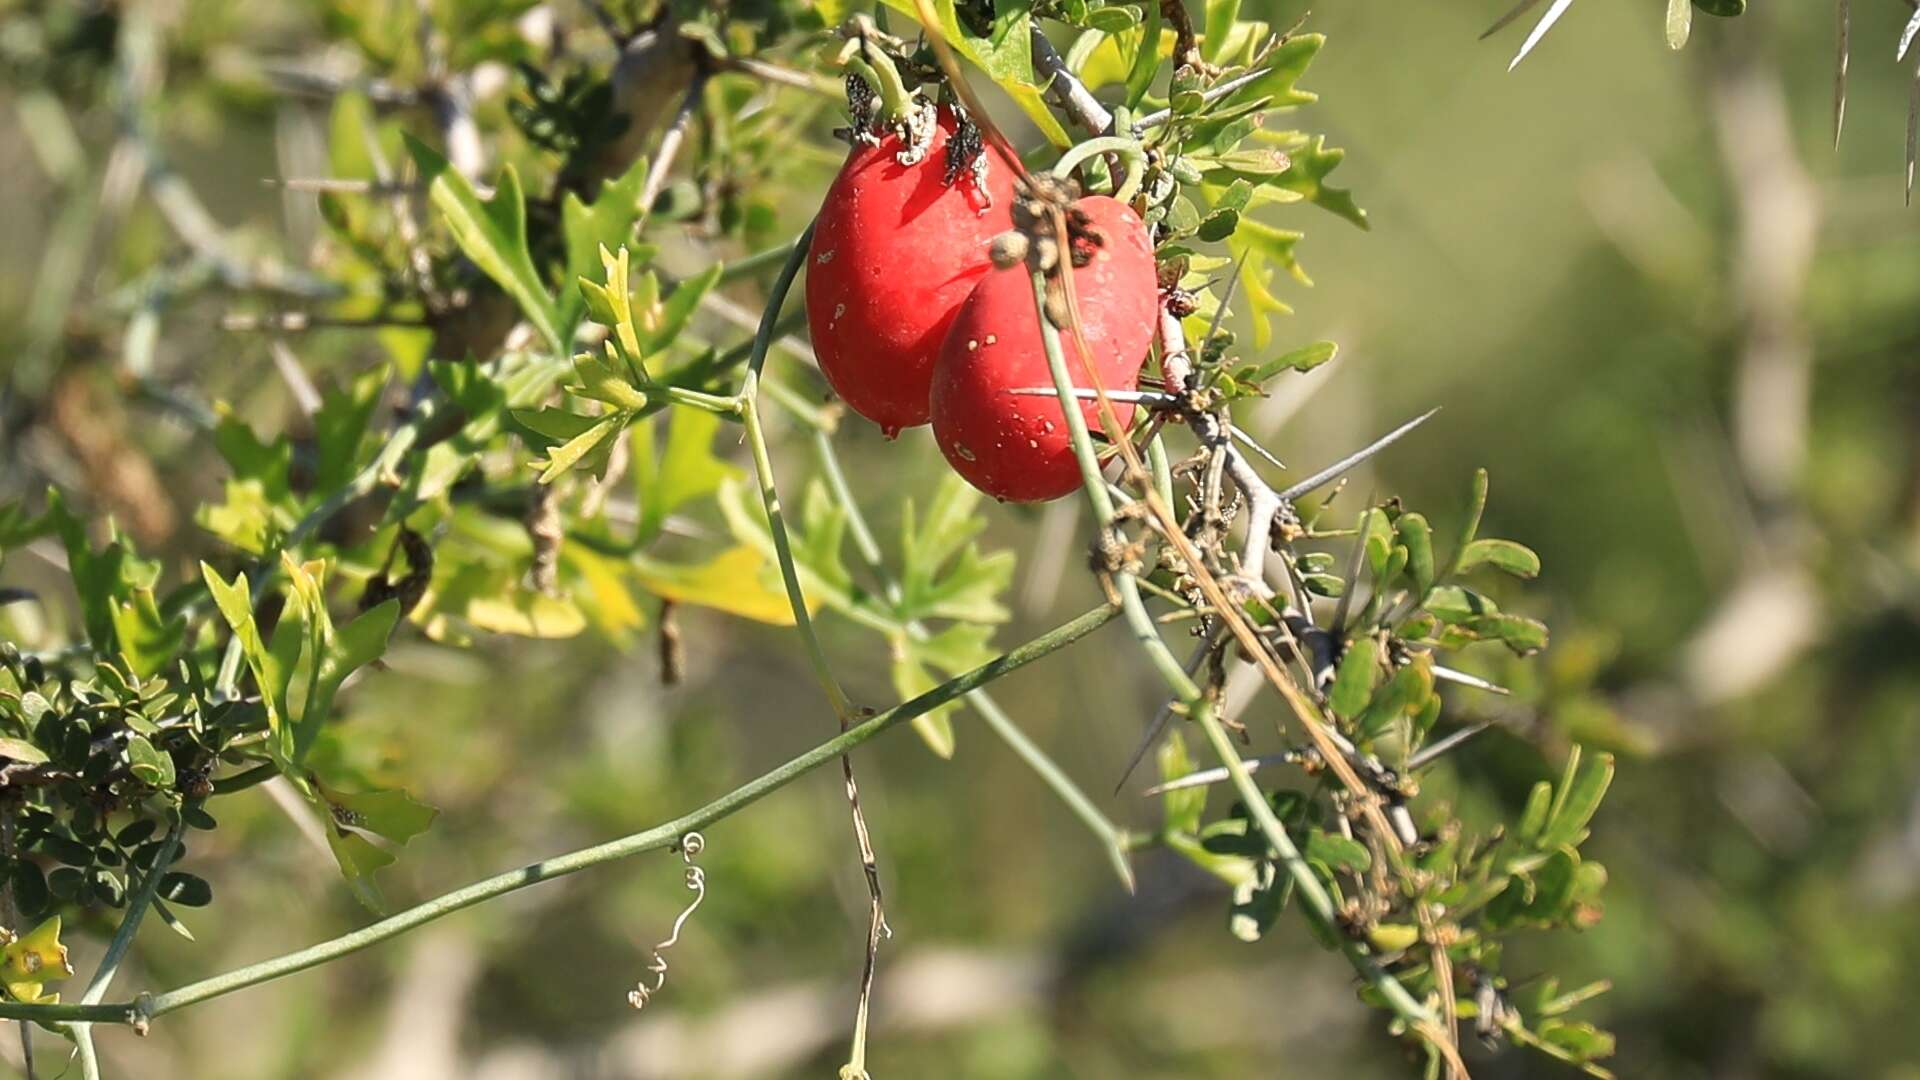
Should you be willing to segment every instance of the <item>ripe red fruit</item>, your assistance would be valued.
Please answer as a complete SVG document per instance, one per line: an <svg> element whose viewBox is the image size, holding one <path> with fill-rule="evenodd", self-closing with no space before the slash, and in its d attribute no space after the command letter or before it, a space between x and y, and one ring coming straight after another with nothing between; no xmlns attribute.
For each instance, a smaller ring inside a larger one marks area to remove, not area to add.
<svg viewBox="0 0 1920 1080"><path fill-rule="evenodd" d="M854 411L880 425L888 436L929 420L929 387L936 355L953 316L976 282L991 268L987 248L992 237L1010 228L1009 208L1013 199L1011 169L996 159L988 165L983 186L967 168L949 182L946 147L958 124L952 111L941 107L928 152L916 165L900 165L901 140L888 132L877 146L857 145L828 192L817 216L808 265L806 297L812 344L828 382Z"/></svg>
<svg viewBox="0 0 1920 1080"><path fill-rule="evenodd" d="M1010 394L1011 389L1053 386L1040 331L1030 272L1023 266L992 273L977 285L956 317L941 350L932 385L932 421L937 441L952 467L977 488L1005 501L1043 501L1073 492L1082 482L1058 398ZM1073 269L1073 279L1082 331L1105 390L1133 390L1157 321L1158 291L1153 252L1145 226L1128 206L1106 196L1090 196L1077 203L1102 239L1087 265ZM1059 335L1076 386L1092 386L1070 332ZM1090 399L1081 406L1090 429L1099 431L1098 404ZM1122 424L1130 423L1132 408L1115 406Z"/></svg>

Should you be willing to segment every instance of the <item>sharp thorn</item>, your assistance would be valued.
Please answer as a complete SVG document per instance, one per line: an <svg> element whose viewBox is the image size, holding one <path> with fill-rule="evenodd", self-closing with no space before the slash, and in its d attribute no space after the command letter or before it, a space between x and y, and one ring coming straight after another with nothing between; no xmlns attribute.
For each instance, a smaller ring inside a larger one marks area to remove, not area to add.
<svg viewBox="0 0 1920 1080"><path fill-rule="evenodd" d="M1150 797L1188 788L1210 785L1230 779L1230 773L1224 766L1197 771L1146 789L1142 796ZM1267 765L1285 764L1290 755L1276 754L1245 759L1243 763L1250 774Z"/></svg>
<svg viewBox="0 0 1920 1080"><path fill-rule="evenodd" d="M1510 73L1531 52L1570 7L1572 0L1553 0L1553 3L1530 32L1507 69Z"/></svg>
<svg viewBox="0 0 1920 1080"><path fill-rule="evenodd" d="M1457 730L1443 738L1428 745L1410 757L1406 765L1407 772L1414 771L1424 767L1492 726L1492 721L1483 721L1473 725Z"/></svg>
<svg viewBox="0 0 1920 1080"><path fill-rule="evenodd" d="M1371 444L1278 493L1280 498L1291 501L1336 478L1385 449L1428 420L1440 410L1436 407L1416 417L1383 436Z"/></svg>
<svg viewBox="0 0 1920 1080"><path fill-rule="evenodd" d="M1508 695L1511 691L1504 687L1473 675L1439 665L1433 665L1432 670L1434 678L1500 695Z"/></svg>
<svg viewBox="0 0 1920 1080"><path fill-rule="evenodd" d="M1239 440L1254 451L1261 457L1279 469L1285 470L1287 466L1279 459L1259 443L1236 426L1230 426L1230 431L1233 437Z"/></svg>

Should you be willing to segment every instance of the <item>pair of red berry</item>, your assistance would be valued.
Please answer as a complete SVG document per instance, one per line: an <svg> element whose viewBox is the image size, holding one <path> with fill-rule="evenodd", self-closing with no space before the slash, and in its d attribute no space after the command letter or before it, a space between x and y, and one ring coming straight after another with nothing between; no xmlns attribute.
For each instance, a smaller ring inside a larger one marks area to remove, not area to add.
<svg viewBox="0 0 1920 1080"><path fill-rule="evenodd" d="M957 125L953 113L943 107L927 154L913 165L899 163L900 140L891 135L857 146L828 192L816 220L805 291L813 346L827 380L850 407L894 437L903 428L931 422L937 441L954 470L985 493L1010 501L1041 501L1066 495L1081 485L1064 415L1057 398L1010 393L1015 389L1053 386L1029 272L1022 266L996 270L988 254L993 238L1012 229L1013 180L1006 165L994 160L983 175L943 164ZM1086 245L1074 279L1081 330L1106 390L1134 389L1155 325L1158 297L1153 251L1145 226L1131 208L1105 196L1089 196L1074 204L1100 242ZM1087 386L1078 351L1067 337L1068 366L1078 385ZM1096 403L1081 406L1091 428L1099 429Z"/></svg>

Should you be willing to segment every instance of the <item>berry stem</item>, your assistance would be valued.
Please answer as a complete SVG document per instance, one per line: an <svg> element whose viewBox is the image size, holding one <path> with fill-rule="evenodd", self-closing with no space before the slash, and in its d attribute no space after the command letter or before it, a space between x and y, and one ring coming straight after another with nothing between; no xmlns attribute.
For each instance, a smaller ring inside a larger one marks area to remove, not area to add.
<svg viewBox="0 0 1920 1080"><path fill-rule="evenodd" d="M915 95L905 85L892 59L874 41L863 41L862 53L848 57L846 66L860 75L876 88L881 98L880 119L889 127L906 121L913 113L915 106Z"/></svg>

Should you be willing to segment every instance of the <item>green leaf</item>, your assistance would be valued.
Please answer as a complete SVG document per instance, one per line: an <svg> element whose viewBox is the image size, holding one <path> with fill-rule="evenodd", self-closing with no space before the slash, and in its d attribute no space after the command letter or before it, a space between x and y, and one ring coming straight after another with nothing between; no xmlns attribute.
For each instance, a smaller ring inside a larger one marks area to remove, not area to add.
<svg viewBox="0 0 1920 1080"><path fill-rule="evenodd" d="M1273 181L1280 188L1298 193L1309 201L1346 219L1363 229L1368 228L1366 212L1357 206L1349 191L1325 184L1326 176L1344 160L1345 150L1325 148L1325 135L1315 135L1309 144L1289 151L1290 166Z"/></svg>
<svg viewBox="0 0 1920 1080"><path fill-rule="evenodd" d="M1681 50L1686 44L1690 35L1693 5L1692 0L1669 0L1665 20L1665 34L1667 46L1674 50Z"/></svg>
<svg viewBox="0 0 1920 1080"><path fill-rule="evenodd" d="M563 353L567 347L556 305L534 265L528 248L524 200L518 174L511 165L502 172L493 199L482 201L467 178L454 169L444 157L410 135L405 138L423 178L428 181L429 200L441 212L463 253L512 297L554 353Z"/></svg>
<svg viewBox="0 0 1920 1080"><path fill-rule="evenodd" d="M0 983L14 1000L31 1004L42 1000L44 983L69 978L75 973L69 961L67 948L61 941L61 917L54 915L40 923L30 932L0 949Z"/></svg>
<svg viewBox="0 0 1920 1080"><path fill-rule="evenodd" d="M1300 373L1306 373L1334 359L1337 354L1337 344L1329 341L1318 341L1295 349L1273 360L1268 361L1251 370L1243 380L1261 384L1282 371L1289 370Z"/></svg>
<svg viewBox="0 0 1920 1080"><path fill-rule="evenodd" d="M791 534L795 559L813 567L834 589L851 596L856 589L846 569L843 552L848 531L848 512L822 482L809 482L803 496L798 531Z"/></svg>
<svg viewBox="0 0 1920 1080"><path fill-rule="evenodd" d="M538 639L555 639L576 636L586 628L585 614L571 600L522 589L509 583L500 593L469 598L462 615L475 626L486 631Z"/></svg>
<svg viewBox="0 0 1920 1080"><path fill-rule="evenodd" d="M36 539L55 532L55 523L50 512L32 515L19 502L0 505L0 557L9 550L22 547Z"/></svg>
<svg viewBox="0 0 1920 1080"><path fill-rule="evenodd" d="M895 652L890 669L895 692L904 700L910 700L934 688L940 681L927 668L910 648L898 648ZM934 754L944 759L952 757L957 745L951 719L959 704L956 700L914 718L913 727Z"/></svg>
<svg viewBox="0 0 1920 1080"><path fill-rule="evenodd" d="M1601 753L1583 767L1577 751L1569 756L1567 775L1556 797L1552 812L1541 834L1538 846L1544 850L1566 847L1577 847L1586 834L1586 827L1601 803L1613 777L1615 766L1612 754Z"/></svg>
<svg viewBox="0 0 1920 1080"><path fill-rule="evenodd" d="M625 413L615 412L601 417L579 435L548 451L545 464L538 478L540 483L548 484L592 455L610 451L615 440L624 429L629 418ZM605 457L597 471L603 472Z"/></svg>
<svg viewBox="0 0 1920 1080"><path fill-rule="evenodd" d="M1571 849L1562 848L1554 851L1533 875L1534 895L1526 909L1526 916L1539 923L1551 925L1560 921L1573 898L1579 859Z"/></svg>
<svg viewBox="0 0 1920 1080"><path fill-rule="evenodd" d="M1366 846L1359 841L1340 834L1327 832L1316 827L1309 830L1304 854L1310 859L1320 863L1337 872L1363 872L1372 865L1371 855Z"/></svg>
<svg viewBox="0 0 1920 1080"><path fill-rule="evenodd" d="M1296 85L1325 43L1325 36L1317 33L1294 35L1273 49L1262 65L1267 74L1236 91L1222 103L1241 103L1262 98L1271 98L1276 108L1290 108L1318 101L1318 94L1297 89Z"/></svg>
<svg viewBox="0 0 1920 1080"><path fill-rule="evenodd" d="M1499 614L1498 608L1492 600L1479 594L1457 586L1442 586L1434 588L1424 602L1423 607L1443 622L1450 624L1464 624L1481 617Z"/></svg>
<svg viewBox="0 0 1920 1080"><path fill-rule="evenodd" d="M389 907L372 876L376 871L395 862L393 855L377 847L360 834L328 826L324 831L330 848L350 889L361 904L376 914L385 914Z"/></svg>
<svg viewBox="0 0 1920 1080"><path fill-rule="evenodd" d="M1199 830L1207 799L1207 789L1202 785L1167 792L1161 795L1165 832L1193 834ZM1170 730L1158 752L1159 773L1163 783L1183 778L1196 770L1180 730Z"/></svg>
<svg viewBox="0 0 1920 1080"><path fill-rule="evenodd" d="M960 53L977 66L1008 94L1055 146L1066 148L1072 141L1044 102L1040 88L1034 81L1030 35L1031 27L1030 0L1001 0L989 8L994 14L985 35L977 35L963 24L957 15L955 0L929 0L939 19L940 34ZM918 9L914 0L883 0L888 5L918 20Z"/></svg>
<svg viewBox="0 0 1920 1080"><path fill-rule="evenodd" d="M346 389L326 394L312 418L317 459L314 487L319 492L332 492L344 486L358 469L361 446L367 437L369 421L389 378L388 366L382 364L362 373L351 381Z"/></svg>
<svg viewBox="0 0 1920 1080"><path fill-rule="evenodd" d="M656 464L652 427L656 420L636 428L632 441L632 465L641 512L636 534L637 543L644 546L658 536L667 517L684 506L714 494L725 481L742 476L740 468L719 459L713 452L713 440L723 422L718 415L698 409L682 408L671 411L664 451Z"/></svg>
<svg viewBox="0 0 1920 1080"><path fill-rule="evenodd" d="M1195 231L1195 236L1200 240L1207 242L1219 242L1233 235L1240 221L1240 212L1232 209L1216 209L1201 220Z"/></svg>
<svg viewBox="0 0 1920 1080"><path fill-rule="evenodd" d="M564 444L604 421L603 415L581 415L563 407L550 405L535 409L511 409L509 414L522 437L531 444L543 448Z"/></svg>
<svg viewBox="0 0 1920 1080"><path fill-rule="evenodd" d="M148 678L167 668L185 643L187 628L185 618L168 619L161 614L152 589L138 589L130 599L112 601L110 609L118 650L136 677Z"/></svg>
<svg viewBox="0 0 1920 1080"><path fill-rule="evenodd" d="M340 687L351 674L384 654L392 631L400 618L400 605L398 599L389 599L367 610L332 634L329 648L321 664L314 692L308 696L301 727L305 736L296 743L296 761L302 757L330 713L332 702Z"/></svg>
<svg viewBox="0 0 1920 1080"><path fill-rule="evenodd" d="M1138 109L1150 91L1160 65L1164 45L1170 50L1170 41L1163 41L1162 25L1163 15L1158 2L1146 2L1146 20L1142 28L1134 34L1126 35L1135 43L1126 80L1126 101L1129 109Z"/></svg>
<svg viewBox="0 0 1920 1080"><path fill-rule="evenodd" d="M1405 951L1418 943L1420 936L1419 927L1408 924L1382 923L1369 928L1367 932L1368 942L1373 948L1386 953L1393 953Z"/></svg>
<svg viewBox="0 0 1920 1080"><path fill-rule="evenodd" d="M1421 713L1434 698L1431 655L1420 654L1398 667L1383 689L1375 695L1360 719L1358 730L1363 738L1375 738L1387 732L1396 721Z"/></svg>
<svg viewBox="0 0 1920 1080"><path fill-rule="evenodd" d="M140 632L142 640L128 643L144 664L155 658L147 651L171 632L157 610L152 591L159 577L159 565L138 558L116 529L103 549L95 553L87 539L85 523L73 514L57 490L48 490L46 518L62 541L68 561L68 571L80 601L82 617L90 643L98 656L111 657L121 648L116 629L123 624ZM132 613L121 610L128 603L137 607Z"/></svg>
<svg viewBox="0 0 1920 1080"><path fill-rule="evenodd" d="M180 871L169 871L162 879L157 896L162 900L184 907L204 907L212 901L212 889L209 883L196 875Z"/></svg>
<svg viewBox="0 0 1920 1080"><path fill-rule="evenodd" d="M1465 572L1486 564L1521 579L1531 579L1537 576L1541 568L1539 556L1530 549L1514 541L1490 538L1472 541L1465 548L1459 560L1459 572Z"/></svg>
<svg viewBox="0 0 1920 1080"><path fill-rule="evenodd" d="M31 918L44 911L51 897L43 872L38 865L28 860L21 859L14 861L7 875L7 884L11 891L16 909L22 917Z"/></svg>
<svg viewBox="0 0 1920 1080"><path fill-rule="evenodd" d="M961 622L949 626L938 633L918 640L909 640L907 647L913 654L951 677L970 671L993 660L997 654L991 646L992 626Z"/></svg>
<svg viewBox="0 0 1920 1080"><path fill-rule="evenodd" d="M144 736L135 733L128 738L126 754L129 770L136 779L156 789L166 789L171 787L175 780L175 767L171 756L159 750Z"/></svg>
<svg viewBox="0 0 1920 1080"><path fill-rule="evenodd" d="M25 740L9 737L0 737L0 758L24 764L44 764L50 760L45 751Z"/></svg>
<svg viewBox="0 0 1920 1080"><path fill-rule="evenodd" d="M1271 928L1284 908L1292 887L1292 877L1280 878L1274 862L1262 860L1254 873L1235 885L1229 910L1229 932L1240 941L1251 943L1259 941Z"/></svg>
<svg viewBox="0 0 1920 1080"><path fill-rule="evenodd" d="M1538 846L1537 841L1546 826L1553 799L1553 786L1548 780L1537 781L1531 790L1515 831L1516 838L1523 843Z"/></svg>
<svg viewBox="0 0 1920 1080"><path fill-rule="evenodd" d="M1090 28L1110 35L1129 31L1141 23L1141 15L1136 7L1125 5L1107 5L1093 10L1088 13L1085 24Z"/></svg>
<svg viewBox="0 0 1920 1080"><path fill-rule="evenodd" d="M587 279L599 269L602 250L619 250L632 241L633 229L645 211L641 204L649 169L648 159L639 156L621 176L605 181L591 206L585 203L575 192L568 191L561 201L562 229L567 255L567 282ZM584 313L586 299L579 290L562 287L557 315L562 335L569 340Z"/></svg>
<svg viewBox="0 0 1920 1080"><path fill-rule="evenodd" d="M903 619L948 618L972 622L999 623L1010 616L997 597L1011 582L1016 557L1008 551L983 556L971 541L985 528L985 520L976 512L981 494L956 475L947 474L937 488L923 522L917 522L914 505L909 501L903 514L901 544L902 555L901 596L898 609Z"/></svg>
<svg viewBox="0 0 1920 1080"><path fill-rule="evenodd" d="M919 640L909 636L895 641L892 671L895 688L904 700L909 700L934 688L939 681L934 672L951 676L973 669L991 660L995 654L990 646L992 627L959 622L934 635ZM924 725L916 723L916 729L936 754L944 758L952 756L955 745L951 719L962 703L956 700L925 714L936 718Z"/></svg>
<svg viewBox="0 0 1920 1080"><path fill-rule="evenodd" d="M1402 514L1395 524L1396 540L1408 551L1407 570L1416 594L1423 595L1434 584L1436 569L1432 546L1431 528L1424 516L1416 512Z"/></svg>
<svg viewBox="0 0 1920 1080"><path fill-rule="evenodd" d="M772 625L791 626L796 621L783 589L769 585L773 565L754 548L740 543L725 550L711 560L691 565L664 562L636 554L632 560L634 580L645 591L675 602L701 606Z"/></svg>
<svg viewBox="0 0 1920 1080"><path fill-rule="evenodd" d="M1585 1022L1567 1022L1556 1020L1545 1020L1540 1023L1538 1033L1540 1039L1549 1046L1563 1052L1567 1060L1583 1063L1612 1056L1616 1049L1616 1041L1613 1035Z"/></svg>
<svg viewBox="0 0 1920 1080"><path fill-rule="evenodd" d="M619 411L635 413L647 406L648 396L643 389L645 376L635 365L630 365L610 340L601 352L582 352L573 357L573 370L578 383L572 389L584 396L600 401Z"/></svg>
<svg viewBox="0 0 1920 1080"><path fill-rule="evenodd" d="M1308 283L1295 255L1295 249L1303 233L1271 226L1250 216L1243 216L1228 248L1241 263L1240 293L1247 303L1248 313L1253 322L1255 348L1264 349L1272 338L1271 317L1292 314L1292 308L1273 294L1271 265L1276 265L1304 283Z"/></svg>
<svg viewBox="0 0 1920 1080"><path fill-rule="evenodd" d="M385 790L353 794L340 793L321 784L316 784L328 807L335 826L372 832L401 845L429 829L439 810L415 800L403 790Z"/></svg>
<svg viewBox="0 0 1920 1080"><path fill-rule="evenodd" d="M1373 637L1359 637L1352 642L1342 657L1328 696L1329 707L1341 720L1350 720L1360 715L1370 700L1378 666L1377 643Z"/></svg>
<svg viewBox="0 0 1920 1080"><path fill-rule="evenodd" d="M1502 613L1474 618L1466 622L1465 626L1480 637L1498 639L1517 655L1526 657L1546 647L1549 637L1548 628L1539 621L1516 615Z"/></svg>
<svg viewBox="0 0 1920 1080"><path fill-rule="evenodd" d="M828 554L790 518L788 524L794 559L810 611L829 601L839 608L852 608L855 602L844 584L851 577L840 562L837 548ZM715 493L715 501L735 538L752 549L771 564L775 558L774 546L761 502L757 497L749 497L742 481L731 477L723 481ZM813 500L810 492L802 506Z"/></svg>
<svg viewBox="0 0 1920 1080"><path fill-rule="evenodd" d="M1242 0L1206 0L1205 11L1203 56L1210 63L1218 64L1223 62L1223 56L1233 31L1238 23Z"/></svg>

